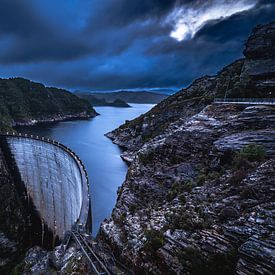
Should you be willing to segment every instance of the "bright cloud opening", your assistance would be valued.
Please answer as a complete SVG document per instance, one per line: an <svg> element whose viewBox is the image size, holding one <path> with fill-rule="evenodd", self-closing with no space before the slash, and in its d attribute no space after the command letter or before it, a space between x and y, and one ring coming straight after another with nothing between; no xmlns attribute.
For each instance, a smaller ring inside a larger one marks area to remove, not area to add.
<svg viewBox="0 0 275 275"><path fill-rule="evenodd" d="M174 30L170 34L171 37L179 41L181 41L193 38L198 31L210 20L215 20L223 18L228 17L236 13L248 10L252 8L256 5L256 1L251 2L243 1L213 1L211 5L202 5L200 9L196 8L185 7L177 8L171 13L167 19L168 22L174 24Z"/></svg>

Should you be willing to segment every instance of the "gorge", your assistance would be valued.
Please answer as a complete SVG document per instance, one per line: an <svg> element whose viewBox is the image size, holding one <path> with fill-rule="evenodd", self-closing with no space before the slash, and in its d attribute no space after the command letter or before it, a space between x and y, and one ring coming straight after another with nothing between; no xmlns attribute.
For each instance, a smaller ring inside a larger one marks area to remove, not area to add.
<svg viewBox="0 0 275 275"><path fill-rule="evenodd" d="M275 21L268 24L257 26L252 32L245 45L244 58L238 60L224 68L214 76L205 76L196 80L188 87L168 97L144 114L145 108L127 118L117 120L117 129L113 130L108 123L108 117L100 123L108 127L102 127L112 141L123 149L121 157L130 165L125 180L119 189L116 204L110 217L101 223L97 240L137 274L272 274L275 268L274 223L274 200L275 108L273 104L256 105L252 104L215 103L215 98L254 98L274 98L275 74ZM82 252L76 247L70 247L66 253L61 255L59 246L52 253L35 246L29 249L22 260L19 268L22 273L55 271L64 274L75 272L81 274L90 272ZM2 230L8 232L10 239L2 232L1 236L2 251L13 251L15 241L23 243L23 236L18 236L18 228L25 229L26 215L16 192L11 176L5 166L5 158L1 158L3 198L8 192L10 196L1 212ZM61 123L47 132L54 135L66 134L65 140L76 139L75 129L87 121ZM94 123L87 123L77 141L75 150L89 141L86 136ZM93 144L103 151L108 141ZM120 153L118 149L107 157L118 158ZM14 253L7 261L12 262L18 254ZM107 109L114 115L121 109ZM9 221L4 221L7 210L10 217ZM130 112L131 108L124 108L124 112ZM94 152L86 150L84 156ZM94 122L99 121L99 116L94 118ZM115 188L120 186L121 182L117 182ZM104 111L102 106L102 116L104 119ZM105 174L111 173L105 168ZM102 177L102 170L97 176ZM57 258L53 262L52 255Z"/></svg>

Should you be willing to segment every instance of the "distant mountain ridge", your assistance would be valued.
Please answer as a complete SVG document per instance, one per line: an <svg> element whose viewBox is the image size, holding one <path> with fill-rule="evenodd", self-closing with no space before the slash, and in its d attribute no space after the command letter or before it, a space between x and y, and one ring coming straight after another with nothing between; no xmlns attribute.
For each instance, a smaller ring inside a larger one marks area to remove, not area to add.
<svg viewBox="0 0 275 275"><path fill-rule="evenodd" d="M80 98L87 100L92 106L104 106L121 107L132 107L124 101L120 99L115 99L115 100L111 102L107 102L106 99L102 98L98 98L90 93L88 92L82 92L78 91L74 93Z"/></svg>
<svg viewBox="0 0 275 275"><path fill-rule="evenodd" d="M108 102L112 102L118 99L122 100L128 103L152 104L154 104L158 103L164 99L168 97L168 95L154 92L144 91L134 91L120 90L122 91L112 92L106 92L102 93L98 92L91 92L90 94L95 97L99 99L104 99Z"/></svg>

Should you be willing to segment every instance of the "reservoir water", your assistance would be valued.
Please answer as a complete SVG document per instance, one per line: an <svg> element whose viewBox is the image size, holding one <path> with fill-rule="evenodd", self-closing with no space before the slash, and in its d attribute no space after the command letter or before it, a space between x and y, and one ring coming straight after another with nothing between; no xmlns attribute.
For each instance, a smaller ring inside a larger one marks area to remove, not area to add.
<svg viewBox="0 0 275 275"><path fill-rule="evenodd" d="M125 120L130 120L146 112L155 105L150 104L131 104L132 108L102 107L97 107L96 110L101 115L89 120L84 120L68 121L51 124L20 128L18 131L25 133L48 137L60 142L69 147L76 152L83 162L88 172L90 183L90 189L92 201L93 223L93 235L97 234L101 222L110 216L116 201L118 187L122 184L125 178L127 170L127 166L120 157L121 151L118 146L114 145L111 140L105 137L104 134L116 128L125 122Z"/></svg>

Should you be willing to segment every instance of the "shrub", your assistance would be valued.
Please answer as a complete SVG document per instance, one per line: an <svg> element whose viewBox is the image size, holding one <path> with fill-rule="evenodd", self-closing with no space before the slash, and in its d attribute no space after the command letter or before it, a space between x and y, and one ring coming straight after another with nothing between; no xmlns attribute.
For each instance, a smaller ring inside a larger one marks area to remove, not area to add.
<svg viewBox="0 0 275 275"><path fill-rule="evenodd" d="M184 188L184 184L181 182L175 181L177 182L174 182L170 189L167 193L166 198L168 202L169 200L169 202L173 200L177 195L181 195L181 192L182 194Z"/></svg>
<svg viewBox="0 0 275 275"><path fill-rule="evenodd" d="M241 170L237 170L229 179L229 181L228 179L229 184L234 185L239 185L246 176L247 175L247 171L242 169Z"/></svg>
<svg viewBox="0 0 275 275"><path fill-rule="evenodd" d="M179 155L175 153L169 156L170 162L172 165L178 164L182 162L182 157Z"/></svg>
<svg viewBox="0 0 275 275"><path fill-rule="evenodd" d="M154 153L152 152L146 152L148 153L140 154L139 153L139 158L143 165L146 165L152 163L154 159Z"/></svg>
<svg viewBox="0 0 275 275"><path fill-rule="evenodd" d="M189 182L188 180L188 182L184 184L183 189L183 190L187 192L191 192L192 190L196 185L191 179Z"/></svg>
<svg viewBox="0 0 275 275"><path fill-rule="evenodd" d="M266 153L265 148L261 145L254 144L250 144L242 148L238 154L239 156L243 157L249 161L253 162L254 161L262 161L265 159Z"/></svg>
<svg viewBox="0 0 275 275"><path fill-rule="evenodd" d="M164 236L162 232L154 229L150 229L152 230L146 230L145 233L146 241L144 245L144 249L148 251L154 252L164 245L165 241Z"/></svg>
<svg viewBox="0 0 275 275"><path fill-rule="evenodd" d="M122 226L125 224L126 218L126 214L124 211L118 218L117 222Z"/></svg>
<svg viewBox="0 0 275 275"><path fill-rule="evenodd" d="M186 202L186 198L182 193L179 197L179 200L183 206Z"/></svg>
<svg viewBox="0 0 275 275"><path fill-rule="evenodd" d="M194 219L194 216L190 213L183 209L178 212L166 215L166 219L169 224L169 228L173 231L177 229L189 230L193 230L205 228L202 220L200 220Z"/></svg>
<svg viewBox="0 0 275 275"><path fill-rule="evenodd" d="M137 205L133 204L132 203L129 207L130 214L131 213L137 212L136 211L138 207Z"/></svg>
<svg viewBox="0 0 275 275"><path fill-rule="evenodd" d="M176 197L177 193L175 190L169 190L166 195L166 199L169 203L170 202Z"/></svg>
<svg viewBox="0 0 275 275"><path fill-rule="evenodd" d="M238 153L237 153L234 158L233 162L234 166L235 169L242 170L248 170L252 168L253 168L253 166L251 162L247 160L248 159L244 156Z"/></svg>
<svg viewBox="0 0 275 275"><path fill-rule="evenodd" d="M24 267L23 263L20 263L16 265L13 269L11 273L13 275L18 275L23 273Z"/></svg>
<svg viewBox="0 0 275 275"><path fill-rule="evenodd" d="M222 209L219 215L220 220L222 221L233 220L238 218L239 216L239 214L237 210L233 207L226 207Z"/></svg>
<svg viewBox="0 0 275 275"><path fill-rule="evenodd" d="M202 186L207 179L207 178L205 174L201 174L197 177L196 182L198 186Z"/></svg>
<svg viewBox="0 0 275 275"><path fill-rule="evenodd" d="M248 186L246 186L240 194L240 197L244 199L256 199L257 197L257 195L255 191L252 187Z"/></svg>

